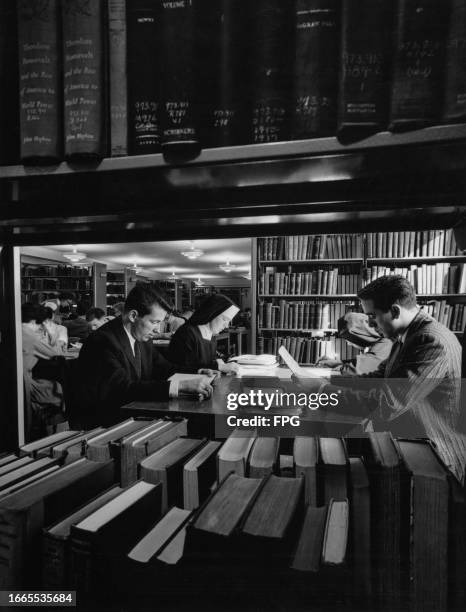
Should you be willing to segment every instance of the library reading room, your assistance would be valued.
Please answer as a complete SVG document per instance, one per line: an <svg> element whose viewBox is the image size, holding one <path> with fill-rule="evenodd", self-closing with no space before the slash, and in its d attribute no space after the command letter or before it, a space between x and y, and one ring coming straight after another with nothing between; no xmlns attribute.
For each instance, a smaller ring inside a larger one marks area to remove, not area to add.
<svg viewBox="0 0 466 612"><path fill-rule="evenodd" d="M464 612L466 608L466 281L466 0L0 0L0 607L70 606L82 611L369 612Z"/></svg>

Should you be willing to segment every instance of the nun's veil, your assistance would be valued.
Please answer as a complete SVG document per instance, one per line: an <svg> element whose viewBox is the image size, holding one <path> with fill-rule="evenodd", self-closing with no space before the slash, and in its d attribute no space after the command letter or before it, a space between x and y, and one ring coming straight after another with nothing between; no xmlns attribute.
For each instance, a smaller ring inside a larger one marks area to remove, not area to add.
<svg viewBox="0 0 466 612"><path fill-rule="evenodd" d="M205 299L186 323L190 325L205 325L223 313L231 309L232 318L239 310L239 309L230 298L221 294L214 294Z"/></svg>

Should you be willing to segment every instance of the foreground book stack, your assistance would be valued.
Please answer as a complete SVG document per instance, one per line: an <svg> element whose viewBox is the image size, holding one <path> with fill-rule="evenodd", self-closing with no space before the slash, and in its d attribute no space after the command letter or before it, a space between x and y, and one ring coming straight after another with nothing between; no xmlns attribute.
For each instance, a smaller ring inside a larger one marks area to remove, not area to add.
<svg viewBox="0 0 466 612"><path fill-rule="evenodd" d="M121 470L115 470L115 463L123 459L125 444L134 442L134 435L152 441L174 429L186 427L184 422L142 421L127 420L86 441L88 452L98 452L98 462L83 457L63 466L64 454L54 459L54 450L65 442L52 436L22 449L22 456L10 454L0 457L0 478L12 478L0 491L0 584L2 588L78 589L83 601L101 601L149 605L156 595L161 606L197 605L207 607L221 595L236 609L279 605L291 608L391 610L399 609L447 611L465 609L463 568L466 557L466 496L463 488L440 461L433 446L426 440L394 440L389 433L371 433L363 438L296 437L292 449L285 439L259 437L254 430L237 430L224 442L175 437L137 462L137 480L120 487ZM81 432L69 432L68 443L83 436ZM47 449L48 457L29 456L42 450Z"/></svg>

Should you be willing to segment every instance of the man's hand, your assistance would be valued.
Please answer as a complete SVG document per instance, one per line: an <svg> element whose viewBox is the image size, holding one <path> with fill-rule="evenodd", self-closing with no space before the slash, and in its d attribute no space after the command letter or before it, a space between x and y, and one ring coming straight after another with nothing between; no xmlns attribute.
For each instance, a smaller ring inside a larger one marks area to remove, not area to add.
<svg viewBox="0 0 466 612"><path fill-rule="evenodd" d="M202 400L210 398L213 392L213 389L209 382L207 378L201 379L193 379L182 381L180 381L178 389L179 394L184 393L192 395L198 395L200 401Z"/></svg>
<svg viewBox="0 0 466 612"><path fill-rule="evenodd" d="M205 368L201 369L199 369L197 373L200 374L211 377L214 376L215 378L220 377L221 373L217 370Z"/></svg>
<svg viewBox="0 0 466 612"><path fill-rule="evenodd" d="M239 368L238 364L234 362L226 363L221 359L217 359L217 361L219 368L220 372L227 374L235 374L238 372Z"/></svg>
<svg viewBox="0 0 466 612"><path fill-rule="evenodd" d="M343 365L342 361L338 359L332 359L325 356L323 356L316 362L316 366L321 367L335 368L339 366Z"/></svg>

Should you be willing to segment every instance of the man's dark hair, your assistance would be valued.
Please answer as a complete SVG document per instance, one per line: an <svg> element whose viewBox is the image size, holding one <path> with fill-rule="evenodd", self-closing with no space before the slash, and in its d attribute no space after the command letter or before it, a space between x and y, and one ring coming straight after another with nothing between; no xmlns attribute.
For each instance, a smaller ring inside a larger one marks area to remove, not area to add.
<svg viewBox="0 0 466 612"><path fill-rule="evenodd" d="M125 302L124 312L128 312L135 309L140 317L150 314L152 307L156 304L169 312L173 311L173 306L170 302L167 296L162 293L161 290L150 285L146 284L137 284L129 293Z"/></svg>
<svg viewBox="0 0 466 612"><path fill-rule="evenodd" d="M44 322L45 320L52 319L54 318L54 314L53 310L49 307L39 306L38 310L38 314L36 320L36 322L40 324Z"/></svg>
<svg viewBox="0 0 466 612"><path fill-rule="evenodd" d="M91 307L91 303L88 301L81 301L77 303L76 312L78 316L85 316Z"/></svg>
<svg viewBox="0 0 466 612"><path fill-rule="evenodd" d="M75 300L75 296L72 293L68 292L62 292L64 293L60 293L59 298L61 300L69 300L73 301Z"/></svg>
<svg viewBox="0 0 466 612"><path fill-rule="evenodd" d="M37 319L40 314L39 309L39 305L30 303L24 303L21 307L21 319L23 323L27 323L33 320L37 322Z"/></svg>
<svg viewBox="0 0 466 612"><path fill-rule="evenodd" d="M406 278L400 275L386 275L378 278L359 290L358 297L363 300L372 300L375 308L387 313L393 305L398 304L408 309L416 307L416 295L413 287Z"/></svg>
<svg viewBox="0 0 466 612"><path fill-rule="evenodd" d="M96 307L94 308L90 308L86 313L86 320L89 322L95 319L99 319L98 320L102 319L105 315L105 313L103 309Z"/></svg>

